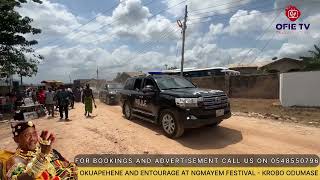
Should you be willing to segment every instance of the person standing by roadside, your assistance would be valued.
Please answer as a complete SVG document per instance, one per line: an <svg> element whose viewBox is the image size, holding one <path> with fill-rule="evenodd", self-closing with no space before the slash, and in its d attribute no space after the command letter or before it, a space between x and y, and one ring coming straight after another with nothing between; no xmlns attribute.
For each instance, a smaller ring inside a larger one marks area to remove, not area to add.
<svg viewBox="0 0 320 180"><path fill-rule="evenodd" d="M54 107L55 103L54 98L55 95L53 90L52 92L52 88L49 88L47 92L45 94L45 103L48 113L49 117L51 115L53 118L54 116Z"/></svg>
<svg viewBox="0 0 320 180"><path fill-rule="evenodd" d="M86 84L86 88L83 90L82 101L85 105L85 116L86 116L90 117L90 113L92 113L93 108L92 104L93 102L96 108L94 97L93 95L92 88L91 90L89 84Z"/></svg>
<svg viewBox="0 0 320 180"><path fill-rule="evenodd" d="M32 89L31 93L31 97L34 103L38 102L37 101L37 94L35 89Z"/></svg>
<svg viewBox="0 0 320 180"><path fill-rule="evenodd" d="M43 88L41 87L40 87L37 98L39 102L39 103L44 105L45 103L45 92Z"/></svg>
<svg viewBox="0 0 320 180"><path fill-rule="evenodd" d="M70 97L70 106L73 110L74 108L74 103L75 99L74 94L71 88L68 88L68 92Z"/></svg>
<svg viewBox="0 0 320 180"><path fill-rule="evenodd" d="M56 95L58 103L60 115L60 119L63 119L63 113L65 113L65 120L69 120L68 117L68 109L70 96L68 92L66 91L64 86L62 84L60 87L60 91L58 91Z"/></svg>

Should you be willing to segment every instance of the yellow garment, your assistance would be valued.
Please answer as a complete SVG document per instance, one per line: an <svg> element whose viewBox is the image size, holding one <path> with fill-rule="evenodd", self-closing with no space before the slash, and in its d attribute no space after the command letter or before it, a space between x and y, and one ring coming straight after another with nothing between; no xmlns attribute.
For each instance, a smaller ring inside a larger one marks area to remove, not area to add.
<svg viewBox="0 0 320 180"><path fill-rule="evenodd" d="M2 163L1 175L0 177L3 179L0 179L1 180L5 180L6 178L6 163L9 158L13 155L14 155L14 153L9 151L4 150L0 150L0 163Z"/></svg>
<svg viewBox="0 0 320 180"><path fill-rule="evenodd" d="M0 176L0 180L4 180L8 179L6 177L6 172L7 172L6 168L6 164L7 160L10 160L8 159L16 153L4 150L0 150L0 163L2 166L1 172L0 173L3 173ZM37 180L42 180L42 178L40 177L38 178L35 179Z"/></svg>

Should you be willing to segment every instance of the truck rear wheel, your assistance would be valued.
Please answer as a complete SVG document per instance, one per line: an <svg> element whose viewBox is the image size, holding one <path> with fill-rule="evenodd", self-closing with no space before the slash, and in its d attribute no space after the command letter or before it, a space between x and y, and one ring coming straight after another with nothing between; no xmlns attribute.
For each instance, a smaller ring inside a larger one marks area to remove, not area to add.
<svg viewBox="0 0 320 180"><path fill-rule="evenodd" d="M163 130L166 136L172 138L177 138L181 136L184 132L184 130L183 123L181 123L173 111L169 110L165 110L161 112L160 117L160 122Z"/></svg>

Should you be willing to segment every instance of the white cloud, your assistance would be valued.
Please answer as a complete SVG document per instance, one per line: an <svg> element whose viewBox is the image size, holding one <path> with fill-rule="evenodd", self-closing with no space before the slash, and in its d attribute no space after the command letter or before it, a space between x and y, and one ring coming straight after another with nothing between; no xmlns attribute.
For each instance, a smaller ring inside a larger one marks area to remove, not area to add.
<svg viewBox="0 0 320 180"><path fill-rule="evenodd" d="M230 18L229 22L229 26L225 28L225 32L235 36L247 32L258 31L262 29L270 20L268 17L264 16L262 16L260 12L255 10L249 12L245 10L239 10Z"/></svg>
<svg viewBox="0 0 320 180"><path fill-rule="evenodd" d="M283 57L300 58L298 57L308 55L308 50L310 50L311 46L307 46L304 44L300 44L284 43L280 49L279 49L278 53L278 57Z"/></svg>
<svg viewBox="0 0 320 180"><path fill-rule="evenodd" d="M128 46L121 46L112 51L100 48L87 48L82 46L78 46L67 48L61 48L52 46L50 47L45 47L38 50L42 55L46 57L44 61L39 66L39 71L36 77L27 80L30 82L39 82L48 79L59 79L68 82L70 74L73 79L80 78L92 78L96 77L96 68L99 66L100 78L113 79L117 72L130 71L146 71L151 69L164 68L165 63L172 67L176 61L176 57L163 54L158 52L150 51L143 53L137 53L129 50Z"/></svg>
<svg viewBox="0 0 320 180"><path fill-rule="evenodd" d="M175 32L176 28L175 22L172 22L163 16L159 15L151 19L147 19L152 15L149 11L148 7L142 5L142 0L127 0L120 3L114 10L111 16L107 16L102 14L97 14L95 20L85 25L80 22L81 18L74 15L63 5L46 0L43 0L42 4L32 2L24 4L23 8L19 8L19 12L24 16L28 16L34 19L33 25L40 28L42 32L40 35L40 39L46 39L49 37L55 41L58 37L62 41L77 43L100 44L113 41L120 37L123 38L128 38L137 39L141 41L147 41L151 39L156 40L167 40L162 36L168 33L168 39L176 39L179 34Z"/></svg>
<svg viewBox="0 0 320 180"><path fill-rule="evenodd" d="M99 66L100 78L112 79L120 71L144 71L154 69L163 69L165 64L180 67L180 52L176 58L177 49L181 50L181 35L180 30L171 16L178 16L183 13L183 5L173 8L170 15L158 15L154 17L149 8L143 5L140 0L125 0L115 9L111 15L98 14L96 20L82 27L79 32L70 34L71 30L82 25L86 20L73 14L63 5L46 0L42 5L29 3L18 11L35 19L33 24L43 30L41 40L49 37L53 39L60 37L66 44L62 46L50 46L42 47L38 52L44 56L45 60L39 65L39 73L34 79L38 82L45 79L57 79L68 81L70 73L72 78L91 78L96 76L96 67ZM319 22L320 16L319 12L311 13L302 11L304 17L300 21L311 24L310 29L305 33L277 34L267 48L262 52L258 48L250 47L246 44L238 47L224 48L233 43L230 39L245 36L248 40L256 39L272 21L276 12L264 14L256 10L248 11L239 9L228 21L215 23L205 26L188 25L185 55L185 67L202 67L219 66L241 62L242 64L259 62L270 60L273 56L284 57L298 57L305 54L320 37L320 26ZM218 3L223 5L218 8L208 10L215 11L208 14L224 14L234 10L234 8L226 9L226 8L239 6L239 0ZM188 1L189 11L210 7L218 5L210 0L199 1L194 0ZM281 17L277 19L262 39L261 46L272 37L275 31L274 24L288 21L282 12ZM168 7L177 4L183 0L163 0ZM279 49L272 47L273 42L278 43ZM111 45L113 50L105 48L106 43ZM275 9L281 4L276 0ZM244 5L250 1L241 1ZM127 46L118 45L127 42ZM148 42L155 43L150 47ZM77 44L72 47L70 43Z"/></svg>
<svg viewBox="0 0 320 180"><path fill-rule="evenodd" d="M142 4L141 0L120 0L121 3L119 5L113 12L112 15L112 19L116 21L116 24L124 25L132 25L140 23L146 20L151 15L148 8L142 5Z"/></svg>
<svg viewBox="0 0 320 180"><path fill-rule="evenodd" d="M22 8L18 8L18 11L24 16L29 16L34 20L32 24L36 27L42 28L42 36L49 36L64 35L70 33L72 29L79 27L80 25L78 18L74 15L63 5L56 3L51 2L47 0L43 0L41 5L30 0L28 3L23 4Z"/></svg>
<svg viewBox="0 0 320 180"><path fill-rule="evenodd" d="M169 9L169 13L170 13L176 17L180 17L183 16L185 6L180 6L182 5L175 6L180 3L189 5L188 6L188 10L191 14L194 10L197 13L202 13L206 12L207 13L200 15L202 16L206 16L216 14L224 14L228 13L233 10L237 7L244 5L250 2L252 0L241 0L243 1L236 0L220 1L204 0L198 1L200 0L190 0L186 1L178 0L164 0L164 2L167 6L168 7L174 7ZM197 16L193 16L196 17L200 17L198 14Z"/></svg>

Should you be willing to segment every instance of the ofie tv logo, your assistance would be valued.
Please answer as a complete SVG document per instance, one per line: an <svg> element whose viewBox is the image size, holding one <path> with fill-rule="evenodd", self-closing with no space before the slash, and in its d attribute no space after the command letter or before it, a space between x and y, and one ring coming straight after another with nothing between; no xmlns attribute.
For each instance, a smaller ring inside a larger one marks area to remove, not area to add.
<svg viewBox="0 0 320 180"><path fill-rule="evenodd" d="M279 30L288 30L292 31L299 30L308 30L310 28L310 24L300 23L278 23L280 24L276 24L276 29ZM286 17L291 21L294 22L299 19L301 15L301 11L296 7L292 5L290 5L286 7L285 12Z"/></svg>

